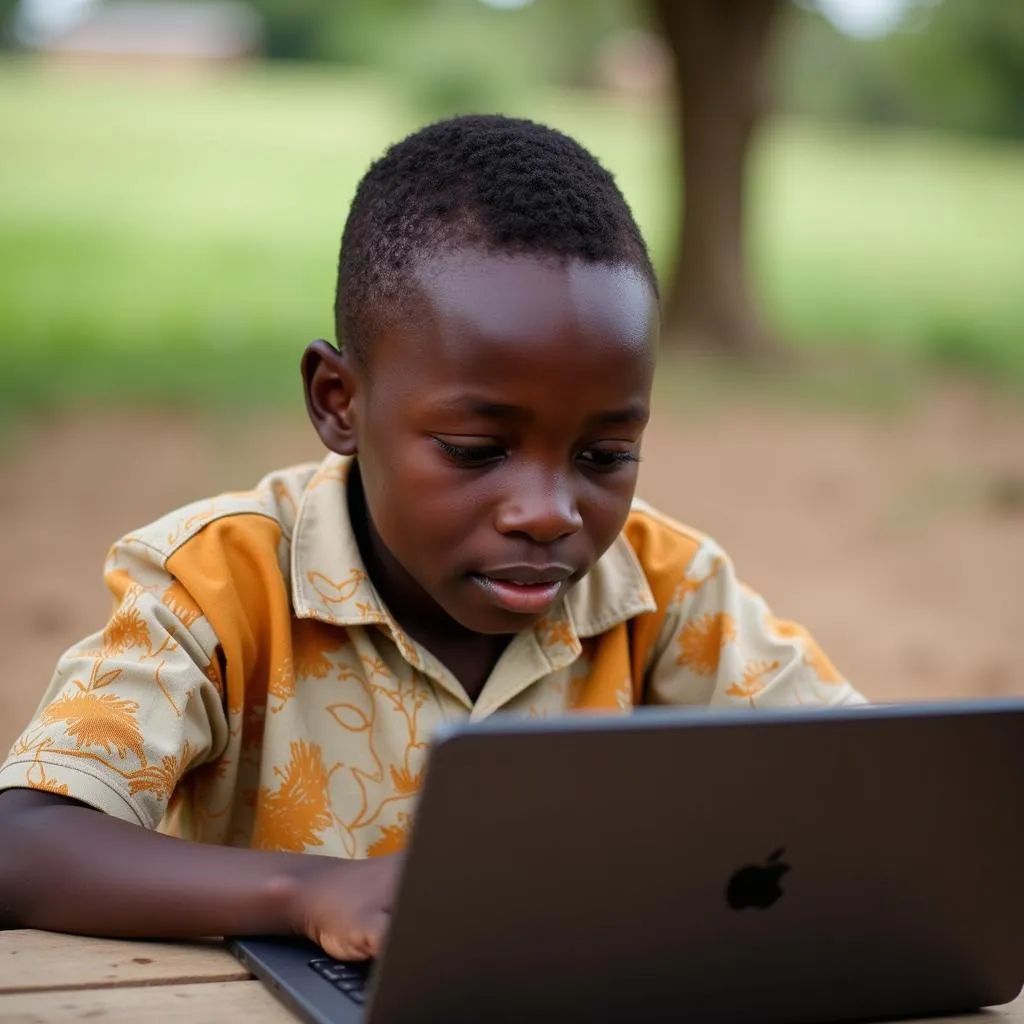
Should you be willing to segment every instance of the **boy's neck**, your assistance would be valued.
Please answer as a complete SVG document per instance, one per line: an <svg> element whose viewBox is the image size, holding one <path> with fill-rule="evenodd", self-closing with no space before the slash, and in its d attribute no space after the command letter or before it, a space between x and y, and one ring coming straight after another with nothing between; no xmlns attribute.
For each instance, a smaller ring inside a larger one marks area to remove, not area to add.
<svg viewBox="0 0 1024 1024"><path fill-rule="evenodd" d="M368 512L357 460L353 460L346 487L350 519L364 565L372 583L394 619L410 637L429 651L456 677L471 700L475 702L502 653L511 640L512 636L475 633L462 627L436 604L396 561L377 533Z"/></svg>

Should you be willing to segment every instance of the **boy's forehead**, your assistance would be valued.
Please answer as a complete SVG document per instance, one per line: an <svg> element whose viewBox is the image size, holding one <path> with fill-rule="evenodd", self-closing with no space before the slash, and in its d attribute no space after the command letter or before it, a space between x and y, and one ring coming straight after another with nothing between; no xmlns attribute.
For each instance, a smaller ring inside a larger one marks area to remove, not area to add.
<svg viewBox="0 0 1024 1024"><path fill-rule="evenodd" d="M650 284L637 268L626 265L611 265L544 255L491 252L474 249L456 249L425 257L414 270L413 281L418 307L440 342L463 346L471 339L486 347L488 343L513 342L527 347L569 332L606 341L616 347L635 348L637 356L650 357L658 322L657 303Z"/></svg>
<svg viewBox="0 0 1024 1024"><path fill-rule="evenodd" d="M621 422L646 420L655 360L657 317L656 299L646 279L632 268L530 256L457 253L437 257L419 265L404 313L374 343L375 386L388 390L388 401L409 408L477 414L492 418L528 416L574 423L617 417Z"/></svg>

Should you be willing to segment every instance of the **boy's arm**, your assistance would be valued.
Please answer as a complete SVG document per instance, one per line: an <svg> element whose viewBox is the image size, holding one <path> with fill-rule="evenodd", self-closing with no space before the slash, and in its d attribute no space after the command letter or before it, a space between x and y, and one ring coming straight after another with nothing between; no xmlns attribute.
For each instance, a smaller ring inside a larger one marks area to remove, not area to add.
<svg viewBox="0 0 1024 1024"><path fill-rule="evenodd" d="M258 670L256 654L227 637L238 654L231 665L201 606L149 544L129 539L113 548L105 576L118 604L105 630L76 644L62 657L42 705L0 769L0 924L103 935L162 937L297 931L317 941L331 954L348 958L372 955L384 934L399 858L379 858L369 863L188 842L156 833L180 779L193 769L217 760L227 787L234 786L239 750L224 755L241 730L246 680ZM262 558L270 578L276 571L276 547L257 550L242 536L230 551L222 545L218 554L251 564ZM224 571L225 581L216 591L219 609L228 608L246 636L263 636L239 609L232 573Z"/></svg>
<svg viewBox="0 0 1024 1024"><path fill-rule="evenodd" d="M353 959L377 955L387 927L400 861L397 856L361 861L215 846L185 841L138 827L52 793L15 789L0 793L0 927L27 927L95 935L166 938L256 934L304 934L340 958Z"/></svg>
<svg viewBox="0 0 1024 1024"><path fill-rule="evenodd" d="M73 645L61 657L36 715L15 741L0 768L0 792L19 787L65 796L130 823L156 829L165 815L178 781L190 770L221 757L238 723L229 720L229 698L220 662L220 640L189 593L165 568L157 554L146 545L128 540L113 546L104 574L116 604L105 628Z"/></svg>
<svg viewBox="0 0 1024 1024"><path fill-rule="evenodd" d="M800 625L774 617L763 598L738 580L731 560L713 541L705 540L682 576L656 642L646 676L646 704L692 704L723 707L829 706L865 703L864 699L841 675L807 631Z"/></svg>
<svg viewBox="0 0 1024 1024"><path fill-rule="evenodd" d="M331 865L326 859L191 843L132 825L63 797L39 791L11 789L0 796L0 916L4 925L117 936L190 936L293 931L292 904L298 882L310 872Z"/></svg>

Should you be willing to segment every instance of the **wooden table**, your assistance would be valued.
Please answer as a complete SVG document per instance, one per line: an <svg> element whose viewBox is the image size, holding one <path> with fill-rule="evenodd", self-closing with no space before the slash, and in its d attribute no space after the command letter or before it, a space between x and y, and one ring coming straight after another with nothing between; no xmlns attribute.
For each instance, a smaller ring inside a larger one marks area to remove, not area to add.
<svg viewBox="0 0 1024 1024"><path fill-rule="evenodd" d="M171 1024L221 1024L235 1020L249 1024L294 1024L295 1019L217 942L166 943L95 939L33 931L0 931L0 1024L59 1024L88 1021L92 1024ZM1024 997L1004 1008L964 1017L944 1018L941 1024L1024 1024Z"/></svg>
<svg viewBox="0 0 1024 1024"><path fill-rule="evenodd" d="M0 931L0 1023L5 1024L59 1024L88 1021L92 1024L187 1024L218 1024L235 1020L249 1024L295 1024L296 1019L217 942L168 943L97 939L35 931Z"/></svg>

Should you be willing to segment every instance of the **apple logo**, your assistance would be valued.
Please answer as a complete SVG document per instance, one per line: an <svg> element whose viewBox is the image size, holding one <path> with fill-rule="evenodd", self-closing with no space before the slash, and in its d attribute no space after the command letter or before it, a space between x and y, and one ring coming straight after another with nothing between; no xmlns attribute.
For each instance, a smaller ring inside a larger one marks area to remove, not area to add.
<svg viewBox="0 0 1024 1024"><path fill-rule="evenodd" d="M781 848L773 852L763 864L745 866L736 871L729 880L726 892L726 898L730 907L736 910L747 908L765 909L771 906L784 894L779 884L781 877L790 869L790 865L780 860L785 850Z"/></svg>

